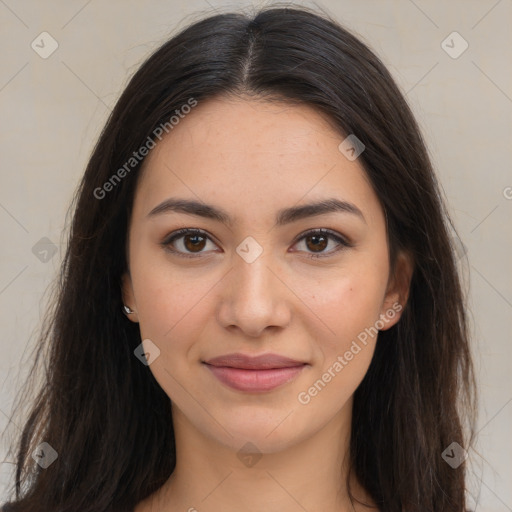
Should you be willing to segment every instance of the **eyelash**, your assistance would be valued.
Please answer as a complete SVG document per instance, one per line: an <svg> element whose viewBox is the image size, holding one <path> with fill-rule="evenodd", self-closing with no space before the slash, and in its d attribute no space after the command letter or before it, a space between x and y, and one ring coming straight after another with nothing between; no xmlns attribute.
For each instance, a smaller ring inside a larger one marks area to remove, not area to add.
<svg viewBox="0 0 512 512"><path fill-rule="evenodd" d="M353 245L345 239L336 233L326 229L321 228L307 231L299 236L296 240L293 245L299 242L303 239L313 235L319 235L330 238L340 244L341 247L339 247L326 253L311 253L307 256L312 259L328 257L346 248L353 247ZM184 228L178 230L167 237L161 244L166 250L180 257L191 258L195 258L200 257L202 253L184 253L176 250L170 247L174 241L186 235L199 235L204 237L213 242L206 232L196 228Z"/></svg>

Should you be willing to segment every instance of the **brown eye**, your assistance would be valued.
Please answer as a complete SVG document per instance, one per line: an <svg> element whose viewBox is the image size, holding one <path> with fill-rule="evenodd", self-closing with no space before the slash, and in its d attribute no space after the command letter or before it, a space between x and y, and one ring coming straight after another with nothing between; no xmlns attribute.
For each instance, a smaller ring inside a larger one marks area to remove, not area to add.
<svg viewBox="0 0 512 512"><path fill-rule="evenodd" d="M215 245L209 236L201 230L188 228L176 231L160 244L168 251L181 257L199 257L203 254L207 254L212 251L204 251L208 241ZM348 247L353 247L353 245L341 236L329 230L321 229L317 229L308 232L302 235L294 245L304 240L306 249L305 252L312 258L327 257L332 255L342 249ZM333 249L326 251L330 241L336 242L338 246Z"/></svg>
<svg viewBox="0 0 512 512"><path fill-rule="evenodd" d="M203 249L205 244L205 238L200 235L193 234L195 235L186 235L183 237L184 241L184 245L186 249L192 252L199 250L199 251Z"/></svg>
<svg viewBox="0 0 512 512"><path fill-rule="evenodd" d="M311 241L311 243L306 242L307 247L314 252L317 251L319 252L324 250L328 244L328 237L322 235L318 235L314 234L310 235L304 238L308 241Z"/></svg>
<svg viewBox="0 0 512 512"><path fill-rule="evenodd" d="M354 247L351 243L338 234L325 229L316 229L303 234L296 243L304 241L308 255L311 258L328 257L347 247ZM328 251L325 251L331 240L335 241L337 243L338 247Z"/></svg>
<svg viewBox="0 0 512 512"><path fill-rule="evenodd" d="M172 234L163 241L161 245L168 251L183 257L195 257L207 252L203 250L207 244L207 242L212 240L202 230L188 228L190 229L182 229Z"/></svg>

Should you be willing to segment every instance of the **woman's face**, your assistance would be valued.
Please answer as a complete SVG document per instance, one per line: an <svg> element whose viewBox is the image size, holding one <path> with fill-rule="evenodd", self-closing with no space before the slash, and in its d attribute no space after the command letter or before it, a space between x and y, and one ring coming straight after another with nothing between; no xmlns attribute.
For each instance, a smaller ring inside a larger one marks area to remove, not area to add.
<svg viewBox="0 0 512 512"><path fill-rule="evenodd" d="M250 441L263 453L281 450L307 439L333 420L346 425L350 420L353 394L366 373L374 351L377 329L387 329L396 323L408 291L391 280L384 214L359 162L337 148L344 139L313 107L221 98L197 104L148 155L143 176L137 187L129 233L129 274L124 275L123 301L135 311L129 318L140 323L141 338L150 363L148 368L172 401L174 420L182 419L208 438L237 450ZM229 358L214 365L206 362L236 353L251 356L276 354L296 362L270 361L265 370L258 361L254 369L241 369L240 359ZM199 203L201 215L170 206L154 209L169 199ZM304 206L323 202L328 207L315 214ZM183 228L198 230L170 241L171 236ZM406 264L397 271L410 275ZM212 213L220 210L226 219ZM314 233L321 228L329 233Z"/></svg>

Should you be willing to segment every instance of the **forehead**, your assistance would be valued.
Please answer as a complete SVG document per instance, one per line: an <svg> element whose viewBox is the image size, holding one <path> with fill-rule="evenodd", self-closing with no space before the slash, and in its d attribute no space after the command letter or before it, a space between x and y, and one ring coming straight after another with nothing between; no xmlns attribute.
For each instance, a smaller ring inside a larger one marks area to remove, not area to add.
<svg viewBox="0 0 512 512"><path fill-rule="evenodd" d="M256 217L261 212L293 205L302 201L319 200L335 196L343 200L362 203L359 208L368 210L370 217L379 213L370 210L381 208L361 164L347 159L337 147L346 137L336 129L330 119L312 106L248 99L222 97L201 102L179 121L146 158L142 175L138 185L134 208L144 216L159 202L172 195L218 204L236 213L241 210L247 215L252 211Z"/></svg>
<svg viewBox="0 0 512 512"><path fill-rule="evenodd" d="M179 147L184 150L195 149L187 157L189 161L198 161L215 156L216 160L222 157L233 159L235 155L268 158L283 158L287 155L310 154L313 158L324 152L326 143L337 144L342 138L327 115L309 105L292 105L288 103L258 99L240 98L223 96L201 102L180 119L174 118L178 122L150 154L146 160L146 165L150 166L155 159L160 161L169 157L170 150L177 157L176 151Z"/></svg>

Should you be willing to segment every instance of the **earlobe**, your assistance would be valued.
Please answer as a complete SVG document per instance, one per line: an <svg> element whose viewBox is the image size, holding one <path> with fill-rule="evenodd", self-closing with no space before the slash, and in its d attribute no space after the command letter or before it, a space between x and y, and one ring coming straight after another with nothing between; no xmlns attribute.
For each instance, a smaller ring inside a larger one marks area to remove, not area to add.
<svg viewBox="0 0 512 512"><path fill-rule="evenodd" d="M138 319L137 312L135 307L135 303L133 289L130 276L128 272L125 272L121 277L122 282L121 291L123 303L123 312L127 317L127 318L136 323L138 323Z"/></svg>
<svg viewBox="0 0 512 512"><path fill-rule="evenodd" d="M385 325L381 330L387 330L399 321L403 310L408 300L414 265L412 256L408 253L400 252L397 256L394 274L390 278L387 289L381 312L381 318Z"/></svg>

